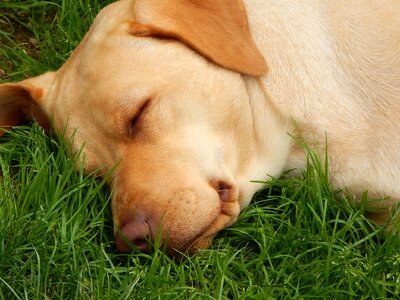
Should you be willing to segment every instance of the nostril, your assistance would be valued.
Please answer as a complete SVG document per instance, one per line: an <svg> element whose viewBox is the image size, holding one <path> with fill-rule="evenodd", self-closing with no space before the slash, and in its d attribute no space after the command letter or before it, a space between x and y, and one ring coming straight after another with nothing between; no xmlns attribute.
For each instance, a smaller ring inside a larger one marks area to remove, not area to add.
<svg viewBox="0 0 400 300"><path fill-rule="evenodd" d="M143 252L148 252L149 250L149 237L145 238L138 238L132 241L133 246L139 250Z"/></svg>
<svg viewBox="0 0 400 300"><path fill-rule="evenodd" d="M150 230L149 226L146 221L136 222L133 221L123 226L117 233L115 237L116 247L118 251L126 253L132 252L133 247L142 252L149 252L150 248L151 237Z"/></svg>

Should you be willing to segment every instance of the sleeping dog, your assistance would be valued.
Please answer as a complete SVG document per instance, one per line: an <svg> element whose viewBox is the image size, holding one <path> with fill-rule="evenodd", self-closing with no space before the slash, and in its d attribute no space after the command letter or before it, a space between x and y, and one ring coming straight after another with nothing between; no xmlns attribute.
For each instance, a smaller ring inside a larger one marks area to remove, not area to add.
<svg viewBox="0 0 400 300"><path fill-rule="evenodd" d="M120 162L109 182L113 192L112 207L116 230L116 245L120 251L130 251L131 244L140 250L147 251L151 240L156 238L160 228L168 251L192 251L207 247L218 231L234 223L240 213L248 204L259 186L250 182L268 175L278 176L287 169L302 169L306 162L304 153L287 133L296 130L318 151L324 152L326 134L333 188L347 188L356 196L366 190L376 197L391 197L375 205L386 209L378 219L383 222L400 197L400 6L397 0L330 1L254 0L120 0L103 9L79 46L59 70L19 82L0 84L0 126L7 129L34 117L44 128L65 129L73 150L78 150L84 144L84 166L87 172L104 174Z"/></svg>

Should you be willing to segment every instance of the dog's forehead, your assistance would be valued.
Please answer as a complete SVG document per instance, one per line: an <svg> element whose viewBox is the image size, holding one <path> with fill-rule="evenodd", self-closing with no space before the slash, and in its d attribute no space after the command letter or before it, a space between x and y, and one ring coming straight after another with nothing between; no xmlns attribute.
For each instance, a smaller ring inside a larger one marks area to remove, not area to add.
<svg viewBox="0 0 400 300"><path fill-rule="evenodd" d="M114 108L131 108L130 105L145 98L149 98L154 96L173 95L177 97L183 93L188 94L188 90L196 88L197 92L201 89L206 95L215 81L214 77L222 78L220 69L211 64L202 57L178 42L172 41L162 41L152 38L133 37L127 34L114 36L102 41L98 41L95 47L86 47L76 54L61 73L60 91L59 99L71 99L68 103L80 103L78 105L107 104L107 109L111 109L110 105L117 106Z"/></svg>
<svg viewBox="0 0 400 300"><path fill-rule="evenodd" d="M98 86L113 86L113 90L118 90L119 86L124 85L128 82L142 84L161 84L166 81L172 82L171 78L182 79L190 77L194 70L199 70L199 68L210 67L208 62L202 57L179 42L172 40L159 40L155 38L147 37L137 37L130 35L124 31L124 24L120 24L119 28L113 34L105 36L101 39L97 36L91 35L83 41L60 71L61 76L69 76L73 83L79 85L88 82L94 83ZM205 69L203 73L208 72Z"/></svg>

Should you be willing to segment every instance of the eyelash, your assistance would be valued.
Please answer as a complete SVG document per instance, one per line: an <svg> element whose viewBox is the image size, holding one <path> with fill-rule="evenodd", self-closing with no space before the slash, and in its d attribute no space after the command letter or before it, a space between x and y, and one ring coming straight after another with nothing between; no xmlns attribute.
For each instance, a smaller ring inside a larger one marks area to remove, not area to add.
<svg viewBox="0 0 400 300"><path fill-rule="evenodd" d="M138 121L140 114L136 116L130 121L129 125L129 129L128 132L129 136L133 136L135 130L137 126L136 125Z"/></svg>
<svg viewBox="0 0 400 300"><path fill-rule="evenodd" d="M140 120L140 118L145 109L147 108L149 104L151 99L146 100L144 103L141 107L136 113L134 117L129 121L128 132L129 136L133 136L136 129L137 129L137 125Z"/></svg>

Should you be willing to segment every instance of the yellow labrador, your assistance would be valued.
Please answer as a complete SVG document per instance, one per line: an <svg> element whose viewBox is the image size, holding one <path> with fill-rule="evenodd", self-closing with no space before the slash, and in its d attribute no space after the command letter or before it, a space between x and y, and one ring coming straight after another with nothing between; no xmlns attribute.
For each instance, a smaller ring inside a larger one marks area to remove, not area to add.
<svg viewBox="0 0 400 300"><path fill-rule="evenodd" d="M315 0L303 1L281 0L121 0L103 9L82 42L60 70L20 82L0 84L0 126L7 128L17 125L25 119L34 117L45 127L52 126L62 131L67 125L67 136L76 133L72 143L74 150L85 144L85 168L89 172L100 168L104 173L121 161L110 183L113 190L112 208L116 226L116 246L122 251L131 251L123 236L143 252L148 249L147 238L154 239L160 227L168 242L168 250L193 251L207 246L218 231L235 222L240 211L246 207L259 186L249 181L269 175L277 176L287 169L305 167L304 154L294 144L287 132L292 132L292 118L304 137L318 148L324 146L327 132L331 175L335 188L349 188L355 195L365 190L377 196L390 196L392 200L380 204L389 208L400 200L400 42L400 0Z"/></svg>

